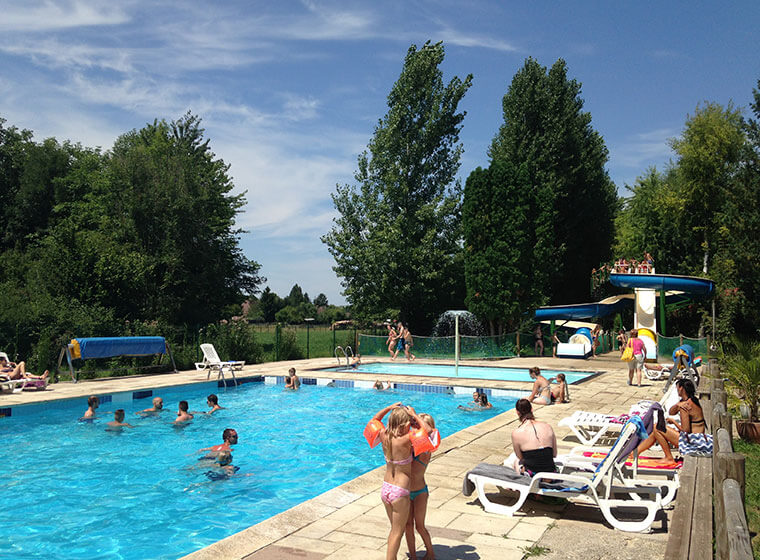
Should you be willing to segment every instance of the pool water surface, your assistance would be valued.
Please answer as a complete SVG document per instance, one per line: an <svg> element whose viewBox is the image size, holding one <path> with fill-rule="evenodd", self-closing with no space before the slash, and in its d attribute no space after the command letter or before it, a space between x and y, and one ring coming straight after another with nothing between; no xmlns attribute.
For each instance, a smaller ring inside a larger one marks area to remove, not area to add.
<svg viewBox="0 0 760 560"><path fill-rule="evenodd" d="M4 467L0 496L5 507L5 520L0 526L0 558L92 558L115 559L176 558L220 540L384 464L381 448L370 450L362 435L363 427L376 411L398 400L434 416L442 438L513 408L515 398L492 397L493 409L469 413L456 408L472 399L469 395L393 390L384 392L304 384L299 392L284 391L282 385L248 383L225 392L211 384L153 391L153 396L163 396L166 410L158 417L141 418L134 413L151 405L150 398L102 404L94 423L76 421L86 411L86 399L41 409L33 414L17 414L0 420L0 462ZM234 478L212 481L204 473L210 469L198 463L199 449L222 443L222 431L230 426L240 434L232 462L240 469ZM211 416L199 415L185 428L172 427L179 399L189 400L191 410L206 410L206 395L214 391L225 409ZM117 408L126 409L126 420L136 427L115 433L104 430Z"/></svg>
<svg viewBox="0 0 760 560"><path fill-rule="evenodd" d="M468 379L532 382L527 368L476 366L466 366L460 365L457 373L453 365L446 365L406 363L371 362L361 364L355 369L349 369L360 373L406 375L445 377ZM572 384L582 381L597 374L596 372L586 371L574 371L542 369L542 375L548 379L555 376L559 373L565 374L567 383ZM347 367L332 367L322 371L348 371Z"/></svg>

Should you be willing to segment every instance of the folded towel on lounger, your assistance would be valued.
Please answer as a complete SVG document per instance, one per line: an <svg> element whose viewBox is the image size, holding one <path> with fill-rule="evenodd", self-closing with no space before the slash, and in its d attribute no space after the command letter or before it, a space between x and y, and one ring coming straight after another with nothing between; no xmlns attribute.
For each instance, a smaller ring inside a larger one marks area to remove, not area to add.
<svg viewBox="0 0 760 560"><path fill-rule="evenodd" d="M475 489L474 483L469 478L470 474L483 476L499 480L511 482L516 482L527 487L531 484L531 477L527 475L518 473L512 468L501 465L497 465L486 463L480 463L464 476L462 494L469 497ZM574 485L562 483L552 483L547 481L543 481L539 484L541 488L555 490L578 490Z"/></svg>

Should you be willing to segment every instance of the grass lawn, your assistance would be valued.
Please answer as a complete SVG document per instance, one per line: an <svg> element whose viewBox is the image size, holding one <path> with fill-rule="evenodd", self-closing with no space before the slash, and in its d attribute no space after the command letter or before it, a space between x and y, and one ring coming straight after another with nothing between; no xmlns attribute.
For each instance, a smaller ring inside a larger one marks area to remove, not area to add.
<svg viewBox="0 0 760 560"><path fill-rule="evenodd" d="M746 479L745 500L745 504L747 515L750 534L753 536L752 541L753 552L755 560L760 560L760 517L760 445L750 443L737 438L734 442L734 450L741 453L745 456L745 475Z"/></svg>

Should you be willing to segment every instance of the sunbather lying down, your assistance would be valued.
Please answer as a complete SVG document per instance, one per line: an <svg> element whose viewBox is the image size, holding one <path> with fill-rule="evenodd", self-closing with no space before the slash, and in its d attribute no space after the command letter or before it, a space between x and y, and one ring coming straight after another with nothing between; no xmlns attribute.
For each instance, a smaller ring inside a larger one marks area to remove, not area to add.
<svg viewBox="0 0 760 560"><path fill-rule="evenodd" d="M33 375L26 372L25 366L25 362L20 362L17 364L9 361L4 356L0 356L0 376L6 377L6 378L11 380L20 379L47 379L49 376L49 370L47 370L40 376Z"/></svg>

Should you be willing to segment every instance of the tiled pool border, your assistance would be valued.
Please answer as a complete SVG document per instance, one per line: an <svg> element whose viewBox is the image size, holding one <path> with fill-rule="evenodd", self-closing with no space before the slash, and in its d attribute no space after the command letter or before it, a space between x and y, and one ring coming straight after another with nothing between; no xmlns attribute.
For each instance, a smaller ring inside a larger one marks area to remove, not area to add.
<svg viewBox="0 0 760 560"><path fill-rule="evenodd" d="M110 403L123 403L150 398L183 388L201 388L206 387L210 390L234 386L233 381L229 379L196 383L183 383L146 389L117 392L101 393L95 391L91 394L98 396L101 404ZM474 391L486 393L490 397L503 397L520 398L528 395L531 391L514 389L485 388L468 385L432 385L420 383L391 382L391 388L407 391L461 395L469 395ZM0 418L31 416L43 410L58 409L82 409L86 396L76 397L24 404L0 407ZM374 388L375 381L301 377L302 385L331 386L343 388L370 390ZM285 376L255 375L237 378L238 385L249 383L259 383L285 385Z"/></svg>

